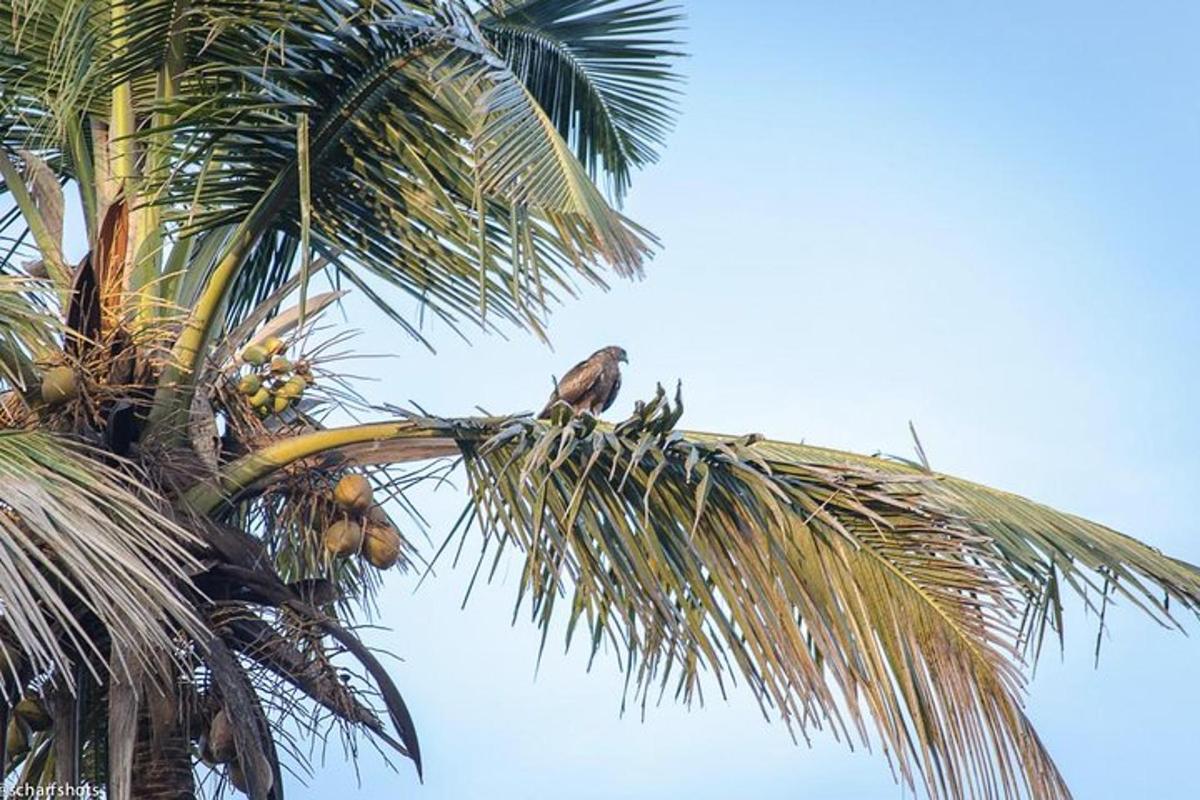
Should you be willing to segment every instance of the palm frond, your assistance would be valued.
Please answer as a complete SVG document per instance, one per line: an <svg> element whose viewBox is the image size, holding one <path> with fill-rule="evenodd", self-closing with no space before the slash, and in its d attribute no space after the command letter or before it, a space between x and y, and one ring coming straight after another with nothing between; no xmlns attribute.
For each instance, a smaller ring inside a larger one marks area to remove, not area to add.
<svg viewBox="0 0 1200 800"><path fill-rule="evenodd" d="M49 309L48 286L43 282L20 277L0 276L0 381L24 393L35 387L38 376L33 362L37 355L56 349L60 343L61 324L57 315Z"/></svg>
<svg viewBox="0 0 1200 800"><path fill-rule="evenodd" d="M418 307L457 327L465 321L484 325L488 316L538 328L537 313L573 287L573 280L600 281L598 262L606 261L624 273L636 272L646 254L645 233L609 208L542 111L465 17L448 8L432 15L404 5L385 18L370 15L351 24L304 16L280 39L288 42L285 64L257 61L251 54L198 68L194 85L184 79L167 115L174 120L167 131L180 149L170 172L151 176L154 196L180 234L240 225L226 248L254 242L247 264L231 282L230 308L245 308L279 286L293 271L300 230L297 124L303 114L311 121L311 243L353 284L365 287L368 275L383 278L411 296ZM405 316L392 301L384 306L399 319ZM487 97L487 102L462 102L463 95Z"/></svg>
<svg viewBox="0 0 1200 800"><path fill-rule="evenodd" d="M177 633L197 633L199 624L184 593L196 566L186 548L198 542L156 508L149 494L133 478L100 460L95 452L52 433L5 431L0 432L0 606L5 630L24 654L33 675L55 670L70 683L74 664L83 663L97 675L105 670L103 654L111 643L140 659L151 659L153 653L172 653Z"/></svg>
<svg viewBox="0 0 1200 800"><path fill-rule="evenodd" d="M628 187L633 169L654 162L674 119L676 86L679 81L673 63L681 56L675 39L682 17L678 8L660 0L520 0L490 3L477 15L484 33L509 64L594 180L605 178L619 201Z"/></svg>
<svg viewBox="0 0 1200 800"><path fill-rule="evenodd" d="M488 85L466 87L480 118L474 139L482 190L488 196L504 198L519 213L538 213L584 251L590 241L620 275L638 275L647 250L642 231L611 209L545 111L527 87L509 70L496 68L487 73ZM515 266L522 262L518 255L510 259ZM520 254L521 242L514 244Z"/></svg>
<svg viewBox="0 0 1200 800"><path fill-rule="evenodd" d="M681 700L702 699L705 674L724 692L730 680L742 679L760 701L798 731L829 726L838 737L868 741L868 719L904 781L920 780L931 797L1069 797L1061 778L1022 710L1021 648L1058 599L1057 585L1084 585L1089 571L1122 576L1112 582L1150 607L1154 590L1195 611L1200 601L1200 571L1107 529L1006 494L892 462L773 442L680 433L674 429L680 410L660 395L616 427L597 426L590 418L560 419L547 426L521 417L483 442L463 439L475 518L484 536L476 571L487 571L510 546L525 555L518 597L546 635L557 604L566 616L568 646L581 626L587 630L593 655L611 646L641 704L671 691Z"/></svg>
<svg viewBox="0 0 1200 800"><path fill-rule="evenodd" d="M0 135L10 148L62 154L62 127L67 120L102 108L105 101L98 85L97 68L106 61L110 46L104 35L104 19L94 3L71 0L2 0L0 7L0 101L5 124Z"/></svg>

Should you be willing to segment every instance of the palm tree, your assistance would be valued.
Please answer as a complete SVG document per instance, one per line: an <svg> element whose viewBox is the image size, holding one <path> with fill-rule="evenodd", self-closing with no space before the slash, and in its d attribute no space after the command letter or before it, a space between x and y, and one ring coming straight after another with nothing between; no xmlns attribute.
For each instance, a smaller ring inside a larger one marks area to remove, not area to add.
<svg viewBox="0 0 1200 800"><path fill-rule="evenodd" d="M442 550L482 539L481 569L514 548L525 561L519 589L543 631L560 618L593 652L615 651L634 703L671 691L685 703L738 681L796 734L823 726L849 741L880 740L900 779L937 798L1070 796L1022 709L1022 684L1048 633L1062 636L1062 605L1072 594L1099 608L1122 596L1165 625L1200 606L1200 571L1103 526L912 463L767 440L680 431L682 399L661 389L617 425L580 415L445 418L366 401L339 366L346 340L320 317L349 289L369 297L406 333L421 339L427 314L455 329L489 332L517 325L543 337L547 309L608 274L638 276L655 241L617 210L636 168L653 161L675 114L678 11L656 0L2 0L0 54L3 273L0 279L0 724L7 731L0 759L9 784L96 784L115 800L191 797L236 789L257 800L284 797L281 764L302 762L311 744L337 730L351 755L365 741L422 765L417 734L400 692L354 631L387 569L420 560L382 504L403 511L411 487L463 469L469 489L465 511ZM68 227L87 255L70 264L63 235ZM334 427L351 412L373 421Z"/></svg>

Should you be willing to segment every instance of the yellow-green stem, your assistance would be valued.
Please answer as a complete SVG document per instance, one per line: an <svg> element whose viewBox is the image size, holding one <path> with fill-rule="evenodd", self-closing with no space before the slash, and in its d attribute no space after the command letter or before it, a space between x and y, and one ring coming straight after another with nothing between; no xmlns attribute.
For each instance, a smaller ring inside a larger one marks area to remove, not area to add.
<svg viewBox="0 0 1200 800"><path fill-rule="evenodd" d="M132 182L136 179L136 166L132 136L136 128L133 105L132 88L129 83L121 83L112 90L112 114L110 122L110 145L113 153L111 165L113 177L128 193Z"/></svg>
<svg viewBox="0 0 1200 800"><path fill-rule="evenodd" d="M157 246L154 241L160 221L157 207L144 207L140 199L141 180L136 159L136 143L134 139L137 129L136 109L132 83L127 81L114 86L111 97L110 142L112 151L111 169L129 210L129 225L126 256L126 262L123 266L125 291L135 296L135 329L141 329L152 321L155 306L153 288L157 278ZM125 0L113 0L111 11L114 48L119 52L129 43L124 29L129 3ZM156 156L158 142L151 143L151 159Z"/></svg>
<svg viewBox="0 0 1200 800"><path fill-rule="evenodd" d="M208 279L205 287L172 351L170 363L160 376L154 404L149 421L149 433L157 434L172 426L178 438L185 428L181 424L192 396L199 357L238 269L253 246L299 186L299 164L294 162L281 171L234 233L224 255ZM305 160L308 167L320 161L320 155L355 116L351 106L341 108L311 142L306 135ZM357 101L369 97L385 81L402 70L410 61L428 51L432 45L426 45L392 61L389 69L379 71L375 79L355 93Z"/></svg>
<svg viewBox="0 0 1200 800"><path fill-rule="evenodd" d="M184 494L183 501L187 508L196 513L207 514L218 508L223 501L237 495L271 474L297 461L349 446L398 440L429 440L429 444L444 443L444 447L423 448L414 454L414 460L450 455L459 451L452 429L432 426L411 420L396 420L317 431L277 441L232 463L221 472L215 484L198 484Z"/></svg>
<svg viewBox="0 0 1200 800"><path fill-rule="evenodd" d="M132 137L136 130L136 121L131 82L125 81L113 87L111 97L110 142L112 153L111 172L119 183L124 183L128 202L131 182L136 178L135 145ZM111 12L112 45L115 51L120 52L127 46L127 37L124 32L127 0L112 0Z"/></svg>
<svg viewBox="0 0 1200 800"><path fill-rule="evenodd" d="M230 248L214 270L187 320L173 349L170 362L161 375L150 420L151 427L156 427L175 419L180 412L185 410L190 398L189 388L193 379L198 357L213 322L224 300L226 290L240 265L257 238L257 234L249 227L243 225L236 233Z"/></svg>
<svg viewBox="0 0 1200 800"><path fill-rule="evenodd" d="M303 327L306 313L307 287L311 262L310 242L311 232L311 183L309 149L309 119L307 113L301 113L298 122L297 143L301 222L300 241L300 272L299 325Z"/></svg>

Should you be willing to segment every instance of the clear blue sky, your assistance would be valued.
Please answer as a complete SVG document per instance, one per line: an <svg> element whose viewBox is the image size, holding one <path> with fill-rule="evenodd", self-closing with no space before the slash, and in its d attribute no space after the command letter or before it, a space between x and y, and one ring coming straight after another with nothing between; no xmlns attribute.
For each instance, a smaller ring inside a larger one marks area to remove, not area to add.
<svg viewBox="0 0 1200 800"><path fill-rule="evenodd" d="M397 358L359 367L382 380L368 391L400 404L411 399L440 414L531 409L543 402L551 377L597 347L619 342L631 355L618 413L660 381L684 380L688 427L737 433L752 432L863 451L910 452L906 421L915 420L935 468L1004 487L1102 521L1200 564L1196 503L1200 474L1200 263L1200 6L1194 3L688 2L689 81L680 122L662 161L636 181L628 210L662 237L665 246L641 283L588 292L552 318L555 352L520 334L462 345L445 331L432 331L440 353L433 358L351 302L367 350L396 352ZM764 724L746 693L691 711L667 704L645 720L619 716L620 676L609 661L586 674L583 655L550 647L535 681L536 632L523 620L509 627L517 573L504 571L459 611L469 569L446 570L414 594L414 579L393 575L382 599L382 622L393 629L373 639L405 659L393 671L415 714L427 759L427 783L419 787L408 764L393 775L369 752L360 763L362 784L331 750L327 770L291 797L406 797L421 800L831 798L902 798L882 759L817 736L812 749L794 746L781 726ZM1072 615L1066 657L1046 657L1028 698L1033 718L1080 800L1142 797L1175 800L1200 796L1194 731L1200 706L1200 640L1160 630L1127 610L1117 610L1098 670L1092 669L1093 621ZM444 491L428 502L433 538L440 541L459 508L459 496Z"/></svg>

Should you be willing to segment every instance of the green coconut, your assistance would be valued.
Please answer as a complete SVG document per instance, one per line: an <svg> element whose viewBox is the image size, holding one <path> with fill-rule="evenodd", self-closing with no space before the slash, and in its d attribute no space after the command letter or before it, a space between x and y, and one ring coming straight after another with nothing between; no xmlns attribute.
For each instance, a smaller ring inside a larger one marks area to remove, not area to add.
<svg viewBox="0 0 1200 800"><path fill-rule="evenodd" d="M274 395L272 399L272 408L275 414L279 414L287 410L290 405L291 398L281 393Z"/></svg>
<svg viewBox="0 0 1200 800"><path fill-rule="evenodd" d="M267 407L271 399L271 392L265 387L261 387L248 398L251 406L257 409Z"/></svg>
<svg viewBox="0 0 1200 800"><path fill-rule="evenodd" d="M246 363L255 366L260 366L264 364L271 355L262 345L250 345L243 350L242 355L242 360Z"/></svg>
<svg viewBox="0 0 1200 800"><path fill-rule="evenodd" d="M292 376L279 388L278 392L283 395L290 398L298 398L302 396L307 385L305 378L298 376Z"/></svg>
<svg viewBox="0 0 1200 800"><path fill-rule="evenodd" d="M247 374L240 379L238 385L238 389L243 395L252 396L261 388L262 384L260 377L254 374Z"/></svg>
<svg viewBox="0 0 1200 800"><path fill-rule="evenodd" d="M385 570L395 565L401 556L402 542L398 532L389 524L367 523L364 533L362 547L362 554L371 565L381 570Z"/></svg>
<svg viewBox="0 0 1200 800"><path fill-rule="evenodd" d="M292 369L292 362L282 355L277 355L271 358L270 365L270 371L276 375L290 373Z"/></svg>
<svg viewBox="0 0 1200 800"><path fill-rule="evenodd" d="M261 345L273 356L283 354L286 350L286 345L284 341L277 336L269 336Z"/></svg>
<svg viewBox="0 0 1200 800"><path fill-rule="evenodd" d="M77 397L79 393L79 383L74 370L68 366L58 366L49 369L43 374L41 388L41 396L44 402L52 406L59 405Z"/></svg>
<svg viewBox="0 0 1200 800"><path fill-rule="evenodd" d="M363 545L364 537L363 528L359 523L348 520L340 520L331 524L325 531L323 537L324 545L327 551L336 556L348 556L359 552Z"/></svg>
<svg viewBox="0 0 1200 800"><path fill-rule="evenodd" d="M373 491L370 483L363 475L352 473L343 476L336 485L334 491L334 501L346 509L359 513L366 512L374 503Z"/></svg>

